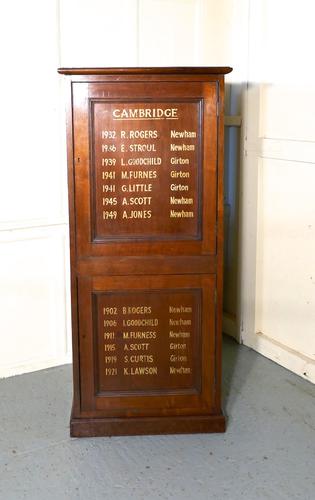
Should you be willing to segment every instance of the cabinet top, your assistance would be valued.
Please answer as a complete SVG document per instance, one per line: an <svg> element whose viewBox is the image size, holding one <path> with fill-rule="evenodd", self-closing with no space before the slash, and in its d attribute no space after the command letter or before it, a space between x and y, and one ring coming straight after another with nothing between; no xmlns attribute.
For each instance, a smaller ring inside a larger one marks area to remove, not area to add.
<svg viewBox="0 0 315 500"><path fill-rule="evenodd" d="M58 73L66 75L119 75L128 74L132 75L143 74L215 74L226 74L232 71L232 67L205 67L201 66L199 67L127 67L121 68L117 67L107 68L58 68Z"/></svg>

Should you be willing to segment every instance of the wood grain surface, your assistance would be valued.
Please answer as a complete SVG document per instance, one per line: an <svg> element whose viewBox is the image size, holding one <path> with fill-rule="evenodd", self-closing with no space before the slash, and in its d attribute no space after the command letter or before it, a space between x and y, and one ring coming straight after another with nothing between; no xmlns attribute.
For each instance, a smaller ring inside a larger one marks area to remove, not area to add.
<svg viewBox="0 0 315 500"><path fill-rule="evenodd" d="M224 76L232 68L60 68L59 72L68 78L67 128L73 347L74 397L71 421L71 436L88 436L127 434L199 432L222 432L226 428L221 409L221 347L223 247L223 148Z"/></svg>

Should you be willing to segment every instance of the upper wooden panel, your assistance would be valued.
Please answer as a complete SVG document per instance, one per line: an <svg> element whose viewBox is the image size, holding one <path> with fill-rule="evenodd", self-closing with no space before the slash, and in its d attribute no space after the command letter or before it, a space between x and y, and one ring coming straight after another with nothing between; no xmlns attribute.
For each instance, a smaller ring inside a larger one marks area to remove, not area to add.
<svg viewBox="0 0 315 500"><path fill-rule="evenodd" d="M73 82L72 87L72 107L74 142L73 150L76 217L77 249L79 257L101 257L107 255L198 255L216 253L217 161L217 103L219 98L217 82L179 82L90 82Z"/></svg>
<svg viewBox="0 0 315 500"><path fill-rule="evenodd" d="M190 74L194 75L203 74L211 74L222 75L230 73L233 69L230 67L131 67L127 68L59 68L58 71L60 74L71 75L121 75L144 74L173 74L177 75L184 74Z"/></svg>

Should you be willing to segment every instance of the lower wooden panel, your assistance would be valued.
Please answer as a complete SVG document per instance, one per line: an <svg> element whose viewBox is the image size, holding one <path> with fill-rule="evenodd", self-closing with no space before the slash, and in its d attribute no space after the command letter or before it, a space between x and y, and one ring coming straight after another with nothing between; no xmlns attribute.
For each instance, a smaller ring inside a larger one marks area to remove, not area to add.
<svg viewBox="0 0 315 500"><path fill-rule="evenodd" d="M127 419L123 418L98 418L78 419L71 417L70 426L70 433L72 437L88 437L107 436L130 435L178 434L225 432L225 418L222 413L217 415L180 417L182 416L170 417L153 417L131 418Z"/></svg>
<svg viewBox="0 0 315 500"><path fill-rule="evenodd" d="M198 415L206 416L221 413L216 392L215 376L217 365L215 346L215 275L186 275L127 277L112 276L79 277L79 320L81 409L75 413L75 418L115 419L124 417L134 419L161 417L164 422L167 417Z"/></svg>

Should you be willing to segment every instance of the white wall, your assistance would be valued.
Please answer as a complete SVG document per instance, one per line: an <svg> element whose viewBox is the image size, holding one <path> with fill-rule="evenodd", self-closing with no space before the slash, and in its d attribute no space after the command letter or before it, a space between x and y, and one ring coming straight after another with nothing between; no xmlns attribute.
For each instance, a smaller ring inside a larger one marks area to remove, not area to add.
<svg viewBox="0 0 315 500"><path fill-rule="evenodd" d="M1 49L1 140L0 227L0 332L1 338L0 361L0 376L7 376L56 365L70 361L69 337L67 300L68 256L65 161L62 143L64 119L60 112L60 83L56 71L59 61L58 26L58 14L57 3L53 1L30 0L26 2L13 0L1 4L0 27Z"/></svg>

